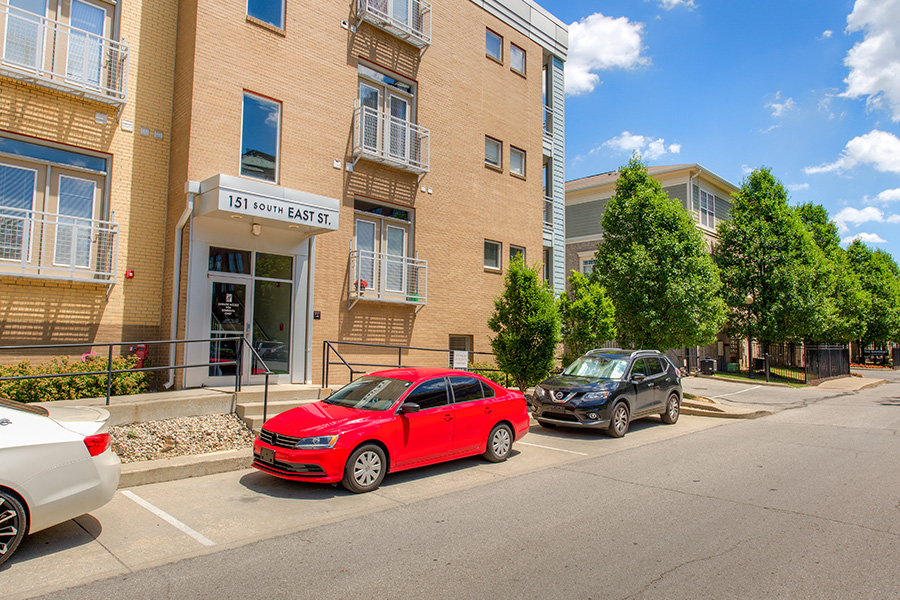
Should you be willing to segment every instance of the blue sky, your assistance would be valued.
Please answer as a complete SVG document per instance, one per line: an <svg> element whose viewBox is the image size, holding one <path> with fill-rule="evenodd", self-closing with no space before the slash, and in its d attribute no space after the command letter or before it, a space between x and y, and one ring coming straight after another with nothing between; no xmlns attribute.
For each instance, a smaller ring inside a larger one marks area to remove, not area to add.
<svg viewBox="0 0 900 600"><path fill-rule="evenodd" d="M544 7L569 26L569 57L566 66L566 180L613 170L624 164L636 149L650 165L698 163L738 186L751 170L765 165L788 187L793 205L809 201L825 205L846 244L855 237L900 259L900 0L605 0L537 0Z"/></svg>

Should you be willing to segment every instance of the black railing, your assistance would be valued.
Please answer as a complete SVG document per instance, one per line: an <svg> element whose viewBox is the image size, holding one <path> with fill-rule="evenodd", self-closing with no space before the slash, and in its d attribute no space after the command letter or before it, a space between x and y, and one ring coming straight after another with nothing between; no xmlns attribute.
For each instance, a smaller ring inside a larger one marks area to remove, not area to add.
<svg viewBox="0 0 900 600"><path fill-rule="evenodd" d="M367 368L360 369L356 367L393 368L408 368L430 366L437 365L415 364L404 364L403 351L411 351L437 353L442 353L448 357L448 364L452 364L453 350L415 347L409 346L342 341L327 341L323 341L323 358L322 387L327 389L331 366L338 366L348 368L351 382L356 375L363 374L372 370ZM383 363L359 362L351 362L344 358L335 346L345 346L397 350L397 362ZM466 351L470 355L480 355L494 357L493 353L485 352ZM503 372L499 369L478 367L479 371ZM333 353L337 360L330 360ZM508 388L508 375L506 384Z"/></svg>
<svg viewBox="0 0 900 600"><path fill-rule="evenodd" d="M242 336L227 336L218 338L179 340L161 340L129 342L53 344L31 345L0 346L0 352L12 351L59 350L79 348L91 351L96 348L103 348L107 358L106 369L101 370L6 377L0 377L0 382L37 379L44 379L98 375L106 375L106 405L110 405L110 400L114 375L126 373L166 371L193 368L203 368L235 366L235 392L241 391L243 372L243 349L245 345L249 348L254 359L261 365L262 369L254 367L253 375L265 375L263 417L266 418L269 377L273 373L251 344ZM223 342L237 342L237 351L234 360L219 360L205 363L142 367L126 369L113 369L114 347L133 347L170 344L213 343Z"/></svg>

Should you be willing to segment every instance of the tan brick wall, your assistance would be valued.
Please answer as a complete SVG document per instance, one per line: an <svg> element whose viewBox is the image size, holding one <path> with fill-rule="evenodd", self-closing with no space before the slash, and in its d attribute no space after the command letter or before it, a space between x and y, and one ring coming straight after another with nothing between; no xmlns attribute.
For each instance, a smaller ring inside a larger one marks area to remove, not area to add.
<svg viewBox="0 0 900 600"><path fill-rule="evenodd" d="M355 24L350 3L288 3L284 32L276 32L247 21L245 0L197 0L195 9L182 3L179 39L179 61L191 61L191 68L177 69L168 220L170 234L185 202L183 187L186 180L201 181L217 173L239 175L242 94L244 89L282 102L281 146L278 185L341 199L340 230L317 236L314 310L322 311L322 319L313 322L313 378L321 378L322 340L347 340L446 348L449 334L472 335L477 351L489 351L487 320L503 284L503 276L483 269L483 239L502 242L504 270L511 244L525 247L530 264L542 258L542 48L473 4L462 0L434 1L433 45L423 52L365 23L356 32L340 27L343 19ZM354 198L358 195L415 209L414 251L428 263L428 304L417 313L414 307L361 302L348 312L348 256L354 232ZM360 160L352 173L333 168L333 160L351 161L352 113L358 90L358 56L417 82L417 122L431 131L430 173L422 177ZM484 167L483 157L485 134L504 141L502 173ZM485 58L484 30L487 26L504 36L504 65ZM510 144L527 151L527 177L524 181L508 173ZM509 70L510 41L527 50L527 78ZM433 355L434 364L446 364L446 355ZM417 365L426 359L412 356ZM396 350L386 354L395 360Z"/></svg>
<svg viewBox="0 0 900 600"><path fill-rule="evenodd" d="M130 47L128 99L120 117L134 123L134 133L122 130L115 107L0 76L0 130L111 155L109 178L109 203L119 227L118 282L108 293L107 286L7 277L0 279L0 337L5 344L132 340L158 336L161 310L160 291L163 276L164 240L173 70L174 65L177 0L132 0L120 4L120 39ZM126 268L135 271L134 280L123 279ZM105 114L106 124L97 123L96 113ZM141 127L149 128L149 136L141 135ZM162 132L163 139L155 138L156 131Z"/></svg>

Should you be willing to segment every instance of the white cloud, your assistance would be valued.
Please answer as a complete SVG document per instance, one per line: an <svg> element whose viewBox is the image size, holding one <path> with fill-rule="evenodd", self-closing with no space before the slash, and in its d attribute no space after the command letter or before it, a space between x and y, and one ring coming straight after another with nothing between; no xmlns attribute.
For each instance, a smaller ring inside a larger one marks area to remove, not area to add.
<svg viewBox="0 0 900 600"><path fill-rule="evenodd" d="M780 90L775 95L775 99L765 105L772 111L772 116L777 118L782 116L786 113L791 111L796 107L793 98L789 98L782 100L782 96Z"/></svg>
<svg viewBox="0 0 900 600"><path fill-rule="evenodd" d="M845 81L847 88L842 95L851 98L866 97L867 105L872 108L886 108L891 114L894 122L900 122L900 0L857 0L851 13L847 19L847 32L864 31L864 39L850 50L844 60L844 65L850 69Z"/></svg>
<svg viewBox="0 0 900 600"><path fill-rule="evenodd" d="M800 184L788 184L787 186L788 190L792 192L804 191L810 188L809 183L804 183Z"/></svg>
<svg viewBox="0 0 900 600"><path fill-rule="evenodd" d="M636 151L644 158L650 160L655 160L667 154L679 154L682 148L680 144L670 144L667 146L663 138L652 139L651 137L633 134L625 130L622 134L605 142L599 147L591 152L603 148L610 148L616 151L624 152L629 154Z"/></svg>
<svg viewBox="0 0 900 600"><path fill-rule="evenodd" d="M663 9L668 10L681 6L688 8L689 10L693 10L696 6L694 0L658 0L658 3Z"/></svg>
<svg viewBox="0 0 900 600"><path fill-rule="evenodd" d="M895 224L900 223L900 214L895 214L886 216L882 210L873 206L869 206L862 209L847 207L843 209L834 216L832 220L836 223L841 234L847 233L850 229L850 225L858 226L869 222Z"/></svg>
<svg viewBox="0 0 900 600"><path fill-rule="evenodd" d="M888 204L894 202L900 201L900 188L895 188L882 191L874 198L866 197L865 200L868 203L875 203Z"/></svg>
<svg viewBox="0 0 900 600"><path fill-rule="evenodd" d="M878 234L872 233L859 233L852 236L846 237L841 240L841 244L849 244L856 240L859 240L868 244L878 244L887 243L887 240L881 238Z"/></svg>
<svg viewBox="0 0 900 600"><path fill-rule="evenodd" d="M826 39L831 38L833 34L833 30L824 30L822 34L822 39Z"/></svg>
<svg viewBox="0 0 900 600"><path fill-rule="evenodd" d="M642 56L644 24L632 22L627 17L613 18L596 13L571 24L569 28L569 39L568 58L566 64L566 92L570 95L582 95L592 92L601 82L597 71L611 70L617 68L628 69L650 64L649 58Z"/></svg>
<svg viewBox="0 0 900 600"><path fill-rule="evenodd" d="M878 171L900 174L900 139L893 134L876 129L866 134L854 138L847 143L840 157L832 163L827 163L814 167L807 167L803 170L808 174L813 174L848 170L860 164L872 164Z"/></svg>

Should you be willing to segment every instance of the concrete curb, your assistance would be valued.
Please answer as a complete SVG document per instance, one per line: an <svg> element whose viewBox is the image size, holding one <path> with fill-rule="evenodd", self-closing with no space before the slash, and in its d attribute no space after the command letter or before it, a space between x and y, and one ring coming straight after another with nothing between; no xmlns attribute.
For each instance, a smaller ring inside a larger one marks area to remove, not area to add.
<svg viewBox="0 0 900 600"><path fill-rule="evenodd" d="M683 400L681 407L681 413L687 415L702 416L719 418L740 419L753 419L771 415L772 411L760 410L751 410L719 404L709 401Z"/></svg>
<svg viewBox="0 0 900 600"><path fill-rule="evenodd" d="M165 459L127 463L122 465L119 489L124 488L176 480L244 469L250 467L252 462L252 448L223 451L199 455L182 456Z"/></svg>

